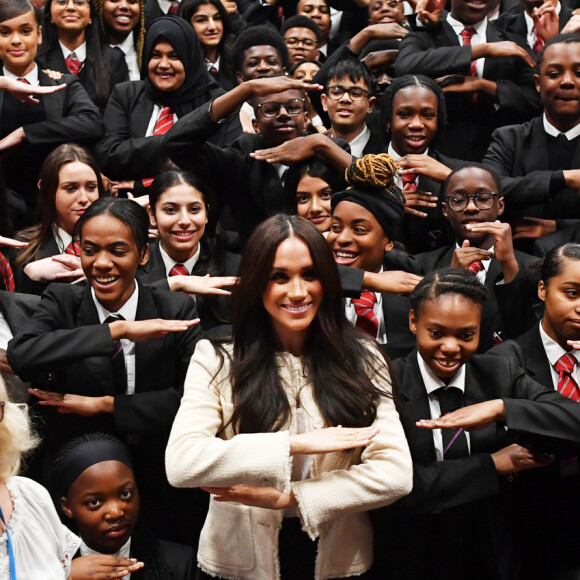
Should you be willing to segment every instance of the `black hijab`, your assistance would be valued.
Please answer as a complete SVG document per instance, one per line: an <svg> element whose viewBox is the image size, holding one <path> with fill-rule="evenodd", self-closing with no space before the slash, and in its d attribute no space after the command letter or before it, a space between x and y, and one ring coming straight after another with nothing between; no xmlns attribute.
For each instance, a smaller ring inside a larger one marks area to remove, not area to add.
<svg viewBox="0 0 580 580"><path fill-rule="evenodd" d="M164 16L154 21L148 30L145 39L141 72L147 94L154 103L165 106L174 108L184 103L193 102L194 107L202 104L210 99L210 89L220 89L218 84L207 70L202 51L192 26L181 18L170 16ZM148 65L156 45L163 40L167 41L178 54L183 64L186 75L183 85L176 90L168 92L157 89L149 79Z"/></svg>

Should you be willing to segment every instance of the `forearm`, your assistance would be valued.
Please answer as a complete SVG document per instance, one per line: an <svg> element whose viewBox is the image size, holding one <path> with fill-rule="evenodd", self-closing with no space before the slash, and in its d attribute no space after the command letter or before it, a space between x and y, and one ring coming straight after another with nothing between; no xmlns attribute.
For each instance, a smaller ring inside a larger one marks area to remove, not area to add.
<svg viewBox="0 0 580 580"><path fill-rule="evenodd" d="M217 122L225 118L231 114L253 95L246 81L240 84L233 89L215 99L211 105L210 114L212 119Z"/></svg>
<svg viewBox="0 0 580 580"><path fill-rule="evenodd" d="M315 153L323 157L334 167L340 172L344 172L348 166L352 163L353 159L352 155L340 147L328 137L322 134L308 136L309 139L313 139L315 143L314 146Z"/></svg>

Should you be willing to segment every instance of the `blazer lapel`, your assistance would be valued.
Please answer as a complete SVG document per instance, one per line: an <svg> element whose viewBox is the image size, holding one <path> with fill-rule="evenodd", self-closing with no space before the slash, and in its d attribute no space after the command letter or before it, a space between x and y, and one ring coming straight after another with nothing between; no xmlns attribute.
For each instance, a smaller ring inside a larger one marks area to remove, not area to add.
<svg viewBox="0 0 580 580"><path fill-rule="evenodd" d="M525 358L525 364L526 370L530 376L543 385L549 388L553 388L553 381L550 367L541 338L538 324L535 324L533 328L522 337L525 341L523 350Z"/></svg>
<svg viewBox="0 0 580 580"><path fill-rule="evenodd" d="M152 360L162 360L163 339L154 339L135 344L135 385L136 391L138 386L144 391L143 387L149 384L150 366ZM136 315L136 320L147 320L159 317L157 309L149 292L139 282L139 297Z"/></svg>
<svg viewBox="0 0 580 580"><path fill-rule="evenodd" d="M146 134L154 109L154 104L146 95L144 88L139 96L131 113L131 137L142 137Z"/></svg>
<svg viewBox="0 0 580 580"><path fill-rule="evenodd" d="M544 130L542 117L538 117L532 121L531 130L526 145L530 152L524 156L523 164L526 172L531 172L537 170L547 170L548 166L547 145L546 134ZM575 158L579 163L580 147L577 147ZM571 165L575 167L578 165Z"/></svg>
<svg viewBox="0 0 580 580"><path fill-rule="evenodd" d="M65 89L51 94L41 96L40 100L44 110L46 119L53 119L62 118L65 114L64 100L65 92L69 89ZM53 86L61 84L51 79L46 73L39 69L38 73L39 77L39 84L42 86Z"/></svg>

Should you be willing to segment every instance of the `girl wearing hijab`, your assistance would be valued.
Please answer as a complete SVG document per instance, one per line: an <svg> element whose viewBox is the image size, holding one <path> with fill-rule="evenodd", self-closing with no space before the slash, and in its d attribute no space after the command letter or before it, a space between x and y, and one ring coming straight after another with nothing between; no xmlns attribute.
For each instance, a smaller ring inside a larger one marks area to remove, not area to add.
<svg viewBox="0 0 580 580"><path fill-rule="evenodd" d="M102 171L114 181L113 185L132 192L136 196L145 194L154 177L165 169L168 163L163 144L163 136L179 118L205 103L223 94L223 90L207 70L199 43L190 24L179 18L169 16L156 19L146 34L142 68L142 80L123 83L114 89L104 114L105 136L96 149L96 154L102 164ZM219 146L229 145L241 132L239 122L234 118L225 122L220 131L210 141Z"/></svg>

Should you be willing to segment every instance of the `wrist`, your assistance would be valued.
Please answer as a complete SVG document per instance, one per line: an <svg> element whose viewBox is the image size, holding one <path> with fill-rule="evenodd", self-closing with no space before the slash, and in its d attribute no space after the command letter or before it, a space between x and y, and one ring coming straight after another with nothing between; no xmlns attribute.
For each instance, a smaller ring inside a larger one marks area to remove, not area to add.
<svg viewBox="0 0 580 580"><path fill-rule="evenodd" d="M288 495L288 502L286 507L298 507L298 503L293 491L292 489L287 495Z"/></svg>
<svg viewBox="0 0 580 580"><path fill-rule="evenodd" d="M114 396L105 396L99 398L98 411L102 414L114 414Z"/></svg>
<svg viewBox="0 0 580 580"><path fill-rule="evenodd" d="M127 322L124 320L118 320L109 324L109 330L111 335L112 343L125 337L127 330Z"/></svg>
<svg viewBox="0 0 580 580"><path fill-rule="evenodd" d="M362 50L368 43L370 39L369 36L369 31L367 27L352 37L347 46L355 55L359 55Z"/></svg>
<svg viewBox="0 0 580 580"><path fill-rule="evenodd" d="M519 266L513 254L506 260L501 262L502 270L505 283L508 284L513 281L516 277L519 271Z"/></svg>
<svg viewBox="0 0 580 580"><path fill-rule="evenodd" d="M498 422L505 422L505 405L503 399L498 399L494 401L496 405L495 421Z"/></svg>

